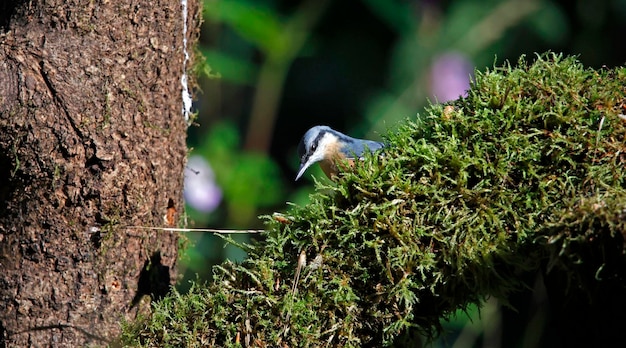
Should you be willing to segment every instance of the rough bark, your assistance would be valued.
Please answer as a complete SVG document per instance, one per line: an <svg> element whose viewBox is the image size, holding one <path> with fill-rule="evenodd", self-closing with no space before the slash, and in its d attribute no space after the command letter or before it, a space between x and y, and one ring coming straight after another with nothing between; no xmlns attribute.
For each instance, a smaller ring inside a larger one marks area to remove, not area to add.
<svg viewBox="0 0 626 348"><path fill-rule="evenodd" d="M126 229L121 226L137 225L152 226L163 225L166 213L176 222L182 210L182 183L186 152L185 138L187 124L182 114L182 94L181 75L184 69L183 28L183 8L179 0L91 1L38 0L12 3L0 23L0 217L0 347L104 345L118 333L120 319L131 319L147 307L141 295L162 296L176 279L177 238L174 234ZM189 1L188 38L195 39L199 22L197 1Z"/></svg>

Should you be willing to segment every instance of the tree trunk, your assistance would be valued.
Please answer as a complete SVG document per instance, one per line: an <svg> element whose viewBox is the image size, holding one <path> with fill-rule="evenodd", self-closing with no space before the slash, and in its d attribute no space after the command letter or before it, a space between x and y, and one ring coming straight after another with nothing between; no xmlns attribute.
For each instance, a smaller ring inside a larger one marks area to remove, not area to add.
<svg viewBox="0 0 626 348"><path fill-rule="evenodd" d="M167 232L150 232L122 227L137 225L152 226L163 225L166 214L170 224L176 224L182 209L182 187L186 153L185 139L187 123L184 116L182 74L190 64L186 59L183 37L195 40L199 22L197 1L191 1L184 17L185 0L156 1L148 0L122 1L34 0L5 3L0 21L0 213L0 347L104 345L118 334L120 319L131 319L147 307L141 295L162 296L176 279L177 235ZM184 34L184 18L189 30Z"/></svg>

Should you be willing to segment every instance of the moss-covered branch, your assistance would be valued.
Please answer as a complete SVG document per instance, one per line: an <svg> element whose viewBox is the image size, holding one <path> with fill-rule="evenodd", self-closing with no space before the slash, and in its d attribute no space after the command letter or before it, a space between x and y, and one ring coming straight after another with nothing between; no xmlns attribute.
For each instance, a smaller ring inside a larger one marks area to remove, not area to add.
<svg viewBox="0 0 626 348"><path fill-rule="evenodd" d="M174 294L155 305L153 315L125 326L124 344L152 347L177 346L374 346L392 343L400 335L418 330L434 336L438 331L441 319L489 296L506 299L508 294L521 288L519 274L543 266L549 272L557 269L567 276L569 286L585 288L604 279L623 279L612 286L624 287L623 236L626 230L626 181L624 177L626 122L618 116L625 109L626 68L597 71L583 68L577 60L546 53L531 63L522 58L516 67L507 66L477 74L467 97L446 105L434 105L414 120L409 120L385 140L390 144L382 156L371 156L332 186L318 185L318 192L307 207L292 207L282 219L269 218L263 241L248 247L249 258L241 264L225 263L215 269L215 281L207 286L196 285L187 295Z"/></svg>

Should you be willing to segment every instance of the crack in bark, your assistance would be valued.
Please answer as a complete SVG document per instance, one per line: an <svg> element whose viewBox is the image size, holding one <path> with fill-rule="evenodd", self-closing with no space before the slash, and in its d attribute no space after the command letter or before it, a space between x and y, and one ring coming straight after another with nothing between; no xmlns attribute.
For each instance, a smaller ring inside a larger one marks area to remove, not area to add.
<svg viewBox="0 0 626 348"><path fill-rule="evenodd" d="M68 121L73 130L82 141L84 139L84 135L71 116L66 104L63 99L59 94L53 84L44 68L44 62L43 60L39 62L39 71L43 79L55 102L63 111L65 117Z"/></svg>

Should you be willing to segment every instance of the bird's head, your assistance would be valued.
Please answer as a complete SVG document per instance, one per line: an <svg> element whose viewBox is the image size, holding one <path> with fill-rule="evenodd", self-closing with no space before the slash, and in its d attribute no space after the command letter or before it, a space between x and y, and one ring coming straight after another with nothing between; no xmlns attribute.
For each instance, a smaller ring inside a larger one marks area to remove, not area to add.
<svg viewBox="0 0 626 348"><path fill-rule="evenodd" d="M300 160L300 166L296 178L297 181L311 165L317 162L328 159L332 156L332 152L337 148L340 138L336 131L327 126L315 126L307 131L302 138L298 146L298 153Z"/></svg>

